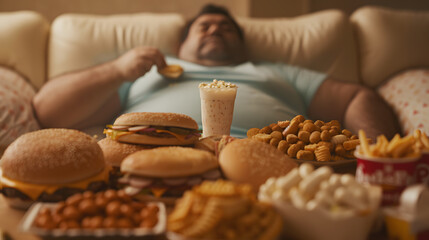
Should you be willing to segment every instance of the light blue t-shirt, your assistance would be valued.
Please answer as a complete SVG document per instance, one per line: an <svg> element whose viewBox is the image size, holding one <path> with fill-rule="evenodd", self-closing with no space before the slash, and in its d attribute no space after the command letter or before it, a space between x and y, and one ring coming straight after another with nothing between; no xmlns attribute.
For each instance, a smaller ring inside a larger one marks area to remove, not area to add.
<svg viewBox="0 0 429 240"><path fill-rule="evenodd" d="M306 111L316 91L327 75L284 64L261 63L257 64L249 62L234 66L208 67L184 61L168 56L165 61L169 64L178 64L183 67L184 73L180 79L176 80L166 79L158 73L156 67L138 79L132 84L125 84L120 88L119 92L124 112L169 112L182 113L190 116L195 119L201 128L201 109L198 85L203 82L211 83L213 79L222 80L236 84L238 87L231 130L231 135L237 137L244 138L248 129L255 127L260 128L282 120L289 120L299 114L306 116Z"/></svg>

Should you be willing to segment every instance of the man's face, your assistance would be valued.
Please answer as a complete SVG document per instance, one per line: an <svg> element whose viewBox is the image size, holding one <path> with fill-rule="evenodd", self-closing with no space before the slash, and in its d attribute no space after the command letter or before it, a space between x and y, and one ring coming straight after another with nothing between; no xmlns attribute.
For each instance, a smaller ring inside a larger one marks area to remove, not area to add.
<svg viewBox="0 0 429 240"><path fill-rule="evenodd" d="M238 31L230 19L223 15L219 14L204 14L196 19L194 23L191 26L187 37L180 47L179 52L179 58L200 64L211 66L236 64L245 60L245 54L243 41L239 36Z"/></svg>

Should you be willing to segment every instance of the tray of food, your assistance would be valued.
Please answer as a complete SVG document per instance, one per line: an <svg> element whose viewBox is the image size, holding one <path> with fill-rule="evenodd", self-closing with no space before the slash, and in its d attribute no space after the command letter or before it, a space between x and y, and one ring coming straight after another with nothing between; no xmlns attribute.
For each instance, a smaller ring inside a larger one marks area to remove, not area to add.
<svg viewBox="0 0 429 240"><path fill-rule="evenodd" d="M325 166L338 167L346 165L355 164L356 160L354 153L356 146L360 144L358 136L346 129L343 129L337 120L326 122L319 120L310 120L301 115L298 115L292 119L271 124L262 128L252 128L248 130L247 135L248 138L260 141L265 142L275 147L293 159L299 164L308 162L315 166Z"/></svg>
<svg viewBox="0 0 429 240"><path fill-rule="evenodd" d="M106 198L106 196L115 192L108 190L105 192L101 192L94 194L87 192L83 194L77 194L70 197L65 201L57 203L36 203L27 211L19 226L21 231L45 237L106 237L110 236L127 237L138 237L159 235L164 233L166 229L166 209L164 204L159 202L152 202L144 203L118 197Z"/></svg>

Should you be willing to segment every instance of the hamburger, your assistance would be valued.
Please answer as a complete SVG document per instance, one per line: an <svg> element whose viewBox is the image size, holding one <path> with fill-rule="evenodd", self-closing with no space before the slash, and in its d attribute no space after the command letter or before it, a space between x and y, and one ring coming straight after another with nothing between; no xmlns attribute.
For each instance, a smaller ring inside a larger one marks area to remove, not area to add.
<svg viewBox="0 0 429 240"><path fill-rule="evenodd" d="M24 134L11 143L5 151L0 161L0 170L2 190L3 195L10 206L24 209L29 207L34 201L53 202L64 200L73 194L87 190L96 191L106 189L109 176L109 170L105 165L103 154L101 149L95 139L85 133L76 130L64 129L45 129Z"/></svg>
<svg viewBox="0 0 429 240"><path fill-rule="evenodd" d="M117 181L122 175L120 171L120 166L124 158L133 153L141 150L150 149L154 147L149 145L144 145L123 143L113 140L109 138L104 138L97 142L101 148L104 155L104 159L107 165L111 167L110 178L110 184L112 188L117 188Z"/></svg>
<svg viewBox="0 0 429 240"><path fill-rule="evenodd" d="M201 135L198 129L198 125L195 120L188 116L183 114L175 113L149 112L134 112L132 113L127 113L120 116L116 119L113 125L108 125L104 132L108 138L126 143L152 145L192 145Z"/></svg>
<svg viewBox="0 0 429 240"><path fill-rule="evenodd" d="M169 146L135 152L124 159L121 165L121 171L125 175L119 181L126 193L139 199L144 200L160 200L168 204L174 203L175 199L182 196L185 191L200 183L205 180L216 180L222 177L217 158L211 153L207 151L191 148L176 146Z"/></svg>
<svg viewBox="0 0 429 240"><path fill-rule="evenodd" d="M258 191L260 186L270 177L277 177L285 175L298 165L292 159L276 148L269 144L251 139L236 139L226 145L220 153L219 158L219 163L225 177L230 180L239 183L244 183L252 185L255 190Z"/></svg>

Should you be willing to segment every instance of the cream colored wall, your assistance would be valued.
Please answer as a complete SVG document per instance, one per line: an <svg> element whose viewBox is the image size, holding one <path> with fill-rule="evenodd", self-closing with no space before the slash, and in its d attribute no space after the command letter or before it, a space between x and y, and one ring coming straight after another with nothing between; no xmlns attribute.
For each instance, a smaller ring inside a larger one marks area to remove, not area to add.
<svg viewBox="0 0 429 240"><path fill-rule="evenodd" d="M187 18L191 17L199 11L201 7L208 3L214 1L206 0L17 0L0 0L0 11L8 11L31 10L37 11L46 16L49 21L52 21L54 18L63 13L77 13L100 14L118 14L125 13L148 12L166 13L170 12L181 13ZM225 6L236 16L243 17L249 16L249 0L218 0L214 3Z"/></svg>
<svg viewBox="0 0 429 240"><path fill-rule="evenodd" d="M217 1L209 0L0 0L0 11L34 10L41 13L51 21L57 16L63 13L69 13L114 14L144 12L155 12L160 13L173 12L182 14L187 18L194 16L202 6L210 2L225 6L236 16L241 17L254 17L261 18L284 17L291 17L327 9L340 9L349 14L359 7L366 5L376 5L400 9L416 9L429 10L429 0L356 0L352 1L338 0L215 0Z"/></svg>

